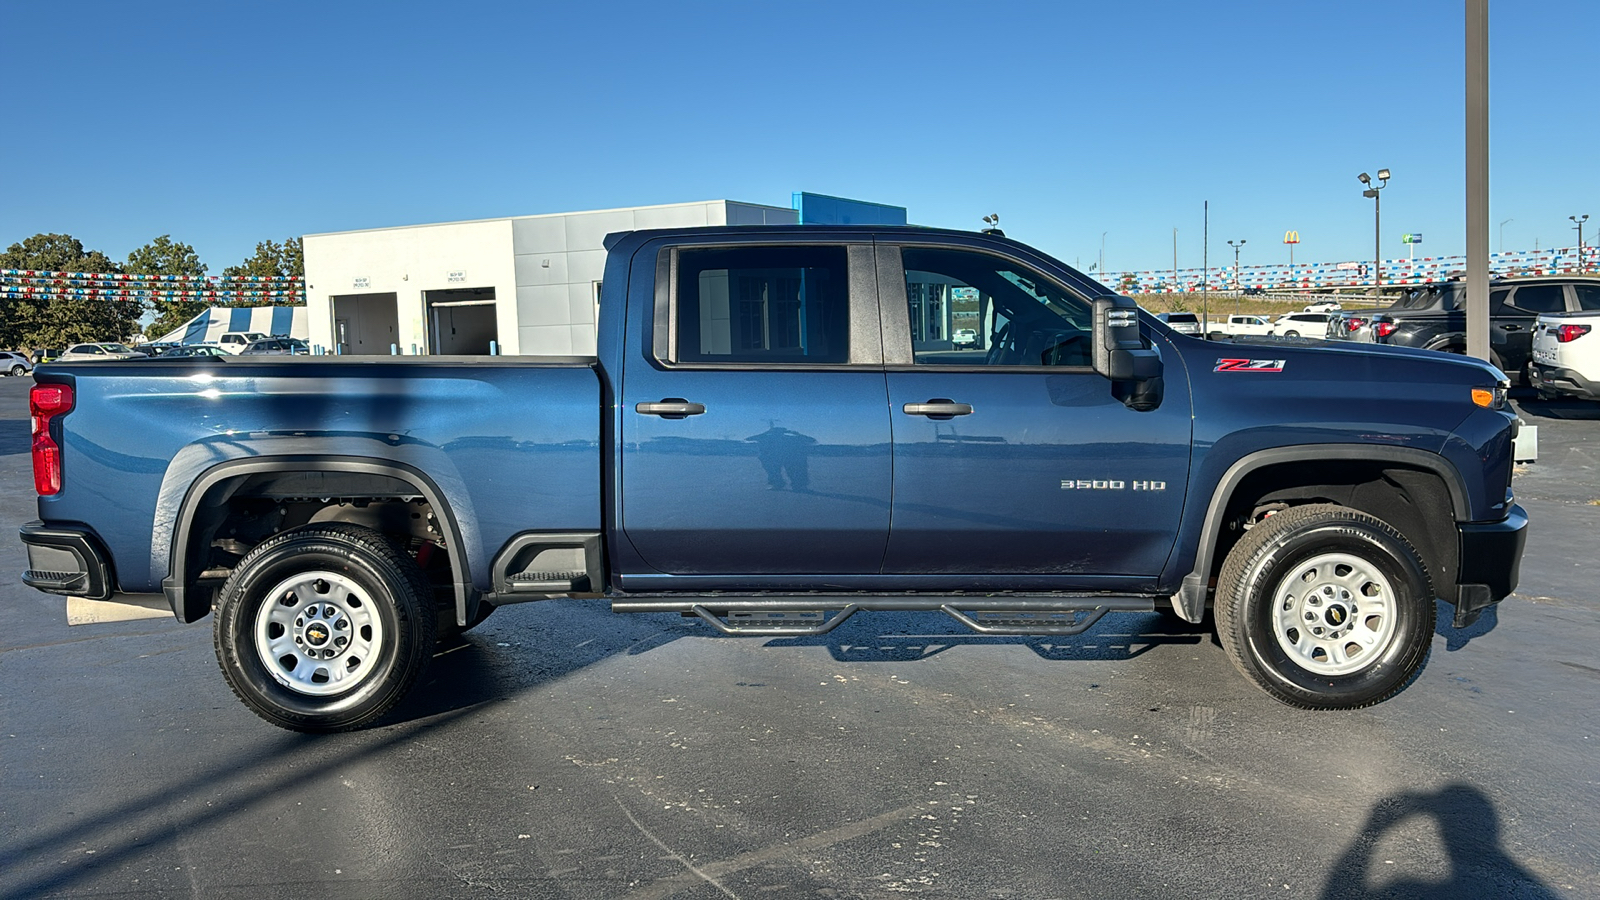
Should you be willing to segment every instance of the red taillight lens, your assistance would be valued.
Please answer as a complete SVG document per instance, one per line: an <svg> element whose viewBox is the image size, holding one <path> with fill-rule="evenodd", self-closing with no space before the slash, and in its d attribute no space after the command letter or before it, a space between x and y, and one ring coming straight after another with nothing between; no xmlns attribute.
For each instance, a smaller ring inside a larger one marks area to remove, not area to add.
<svg viewBox="0 0 1600 900"><path fill-rule="evenodd" d="M1367 325L1367 320L1359 317L1349 317L1347 320L1348 324L1348 328L1351 332L1357 330Z"/></svg>
<svg viewBox="0 0 1600 900"><path fill-rule="evenodd" d="M1378 321L1373 324L1374 334L1380 338L1386 338L1397 330L1397 323L1386 321Z"/></svg>
<svg viewBox="0 0 1600 900"><path fill-rule="evenodd" d="M30 410L32 417L32 455L36 492L44 496L58 494L62 486L62 451L51 433L50 424L53 419L70 411L75 403L72 386L61 384L40 384L33 387L30 394Z"/></svg>
<svg viewBox="0 0 1600 900"><path fill-rule="evenodd" d="M1584 324L1562 324L1556 330L1556 338L1559 343L1566 343L1572 341L1590 332L1591 326Z"/></svg>

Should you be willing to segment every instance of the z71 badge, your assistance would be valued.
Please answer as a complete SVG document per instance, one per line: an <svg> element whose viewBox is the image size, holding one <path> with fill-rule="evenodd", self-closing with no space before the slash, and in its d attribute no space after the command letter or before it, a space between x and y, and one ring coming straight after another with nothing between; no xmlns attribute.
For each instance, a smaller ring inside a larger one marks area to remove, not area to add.
<svg viewBox="0 0 1600 900"><path fill-rule="evenodd" d="M1277 373L1284 371L1286 360L1255 359L1218 359L1214 372L1239 371Z"/></svg>

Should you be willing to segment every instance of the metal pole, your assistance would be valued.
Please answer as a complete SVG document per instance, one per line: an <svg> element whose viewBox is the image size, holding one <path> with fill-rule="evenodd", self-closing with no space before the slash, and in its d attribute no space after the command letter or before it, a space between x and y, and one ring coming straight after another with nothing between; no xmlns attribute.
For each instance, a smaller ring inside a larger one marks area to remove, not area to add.
<svg viewBox="0 0 1600 900"><path fill-rule="evenodd" d="M1375 207L1375 267L1374 272L1375 298L1381 301L1381 191L1374 191Z"/></svg>
<svg viewBox="0 0 1600 900"><path fill-rule="evenodd" d="M1175 293L1179 287L1178 280L1177 242L1178 228L1174 226L1173 231L1173 289Z"/></svg>
<svg viewBox="0 0 1600 900"><path fill-rule="evenodd" d="M1208 268L1208 242L1209 200L1204 202L1203 211L1203 271L1201 287L1202 305L1202 338L1209 334L1208 312L1208 286L1209 275Z"/></svg>
<svg viewBox="0 0 1600 900"><path fill-rule="evenodd" d="M1465 55L1466 239L1467 273L1466 296L1467 328L1467 354L1487 361L1490 357L1489 340L1489 132L1488 51L1488 0L1465 0Z"/></svg>

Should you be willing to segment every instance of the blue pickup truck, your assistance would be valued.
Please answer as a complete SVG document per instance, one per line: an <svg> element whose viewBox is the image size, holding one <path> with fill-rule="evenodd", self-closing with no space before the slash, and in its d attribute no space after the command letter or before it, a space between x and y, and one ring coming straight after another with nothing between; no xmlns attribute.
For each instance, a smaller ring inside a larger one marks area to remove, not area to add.
<svg viewBox="0 0 1600 900"><path fill-rule="evenodd" d="M1501 372L1474 360L1395 348L1206 341L1179 334L1079 272L1004 236L930 229L803 226L638 231L609 237L595 358L304 357L134 361L40 367L31 397L39 520L23 527L29 585L103 612L158 602L184 623L213 615L219 667L239 698L268 722L305 732L355 729L383 718L418 679L441 636L474 626L500 605L561 597L607 602L615 612L681 612L728 634L818 634L863 610L939 610L982 634L1081 633L1107 612L1163 611L1197 624L1212 610L1219 639L1239 671L1274 697L1299 708L1349 708L1378 703L1406 687L1426 662L1441 597L1460 628L1514 590L1527 520L1511 492L1513 430Z"/></svg>

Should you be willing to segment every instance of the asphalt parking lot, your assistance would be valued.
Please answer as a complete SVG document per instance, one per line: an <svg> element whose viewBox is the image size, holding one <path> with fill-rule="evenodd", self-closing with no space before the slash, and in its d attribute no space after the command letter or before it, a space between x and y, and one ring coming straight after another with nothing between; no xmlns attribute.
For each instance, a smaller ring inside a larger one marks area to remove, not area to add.
<svg viewBox="0 0 1600 900"><path fill-rule="evenodd" d="M983 638L938 615L861 615L821 638L725 638L678 616L612 616L602 604L564 601L507 608L465 638L442 648L429 679L387 727L325 738L290 734L265 725L232 697L214 665L209 622L182 627L165 619L68 629L60 600L23 588L17 526L33 517L25 379L0 378L0 626L0 897L205 896L694 898L940 896L967 898L1140 897L1600 897L1600 624L1600 404L1524 401L1523 415L1540 429L1541 457L1514 481L1532 523L1519 592L1470 630L1455 632L1444 619L1423 677L1391 702L1351 713L1306 713L1277 704L1236 674L1208 632L1176 628L1159 615L1113 615L1077 638Z"/></svg>

